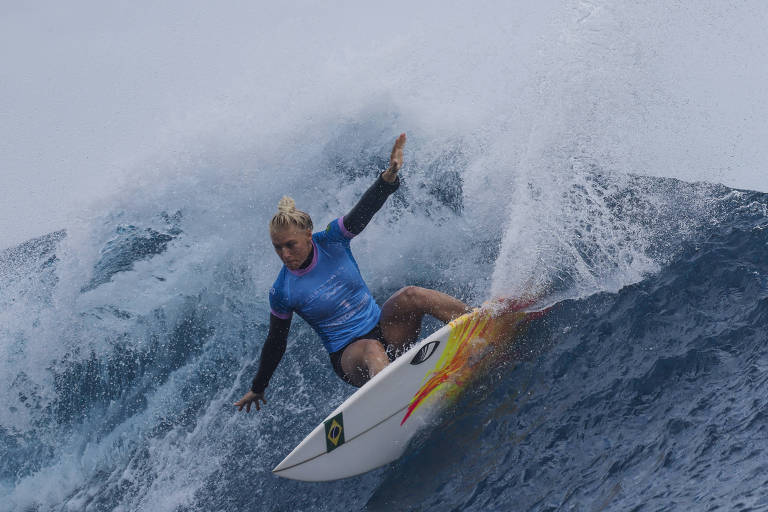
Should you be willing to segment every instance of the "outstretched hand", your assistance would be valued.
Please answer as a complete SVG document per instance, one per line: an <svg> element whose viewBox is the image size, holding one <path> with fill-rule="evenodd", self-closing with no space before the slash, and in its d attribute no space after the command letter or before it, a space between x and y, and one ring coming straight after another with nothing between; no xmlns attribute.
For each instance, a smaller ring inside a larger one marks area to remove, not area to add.
<svg viewBox="0 0 768 512"><path fill-rule="evenodd" d="M260 406L259 401L266 405L266 400L263 392L261 393L255 393L249 390L241 399L233 404L236 407L238 407L238 411L242 411L245 406L246 412L250 412L251 406L255 401L256 411L260 410Z"/></svg>
<svg viewBox="0 0 768 512"><path fill-rule="evenodd" d="M386 181L390 183L394 182L397 178L397 174L403 164L403 152L406 142L406 134L402 132L396 140L391 153L389 168L382 174L382 178Z"/></svg>

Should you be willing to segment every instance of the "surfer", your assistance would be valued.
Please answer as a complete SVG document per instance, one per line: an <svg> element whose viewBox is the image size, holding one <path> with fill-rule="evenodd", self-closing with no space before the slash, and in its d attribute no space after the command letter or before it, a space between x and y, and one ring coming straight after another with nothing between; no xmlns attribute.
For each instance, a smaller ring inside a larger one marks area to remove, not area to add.
<svg viewBox="0 0 768 512"><path fill-rule="evenodd" d="M470 310L467 305L455 298L437 291L414 286L406 286L395 293L379 308L365 283L350 249L350 240L360 234L386 200L399 186L398 173L402 166L406 136L403 132L397 139L392 150L389 165L348 214L333 221L322 231L312 234L313 222L308 214L296 208L293 199L284 197L270 223L270 237L276 252L284 264L269 294L271 313L269 331L261 352L259 367L250 390L233 405L248 412L253 404L260 410L260 402L266 404L265 390L286 349L292 313L296 312L317 332L329 354L333 370L347 383L359 387L387 366L407 346L417 340L424 315L428 314L446 323Z"/></svg>

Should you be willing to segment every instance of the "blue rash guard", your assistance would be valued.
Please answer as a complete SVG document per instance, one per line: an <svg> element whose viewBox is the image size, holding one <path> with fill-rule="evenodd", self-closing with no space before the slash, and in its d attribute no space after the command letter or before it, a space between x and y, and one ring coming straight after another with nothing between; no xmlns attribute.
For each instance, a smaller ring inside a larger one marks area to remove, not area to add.
<svg viewBox="0 0 768 512"><path fill-rule="evenodd" d="M381 176L373 183L349 213L329 224L325 231L313 234L311 255L298 271L291 271L284 266L270 291L269 297L271 309L269 332L262 348L258 371L253 380L251 390L255 393L263 393L287 348L287 341L293 310L303 317L319 334L327 350L332 354L337 353L357 337L367 334L377 325L381 315L380 309L373 299L360 274L358 266L350 250L350 240L364 229L389 196L399 187L399 177L392 183L386 182Z"/></svg>
<svg viewBox="0 0 768 512"><path fill-rule="evenodd" d="M371 331L379 322L381 311L364 281L350 248L350 241L355 235L344 227L343 218L339 218L328 224L326 230L312 234L313 260L305 269L291 270L284 265L270 291L269 297L271 312L276 317L287 320L295 310L319 335L329 354L340 350L354 339Z"/></svg>

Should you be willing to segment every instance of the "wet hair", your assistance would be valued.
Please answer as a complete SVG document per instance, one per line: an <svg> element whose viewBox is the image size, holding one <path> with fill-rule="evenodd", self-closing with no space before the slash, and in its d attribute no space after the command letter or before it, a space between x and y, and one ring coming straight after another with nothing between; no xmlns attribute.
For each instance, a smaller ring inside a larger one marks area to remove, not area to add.
<svg viewBox="0 0 768 512"><path fill-rule="evenodd" d="M300 229L305 229L312 230L313 224L310 216L306 212L296 209L294 200L291 197L285 196L278 202L278 212L272 218L269 226L271 231L275 231L280 230L294 226Z"/></svg>

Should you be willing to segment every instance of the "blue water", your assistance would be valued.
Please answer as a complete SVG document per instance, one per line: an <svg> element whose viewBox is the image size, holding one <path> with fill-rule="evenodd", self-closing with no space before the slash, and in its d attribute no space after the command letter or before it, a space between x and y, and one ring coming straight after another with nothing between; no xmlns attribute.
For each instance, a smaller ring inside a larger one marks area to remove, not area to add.
<svg viewBox="0 0 768 512"><path fill-rule="evenodd" d="M466 396L459 412L434 431L414 453L385 472L384 480L365 504L368 510L410 509L429 510L762 510L768 508L765 441L768 437L767 366L768 277L766 195L743 194L745 209L733 201L727 221L687 244L678 256L655 275L613 293L600 293L585 299L563 301L532 329L528 344L550 347L530 360L505 370L488 381L488 388ZM408 482L404 494L397 482Z"/></svg>
<svg viewBox="0 0 768 512"><path fill-rule="evenodd" d="M374 294L380 302L405 283L434 287L477 305L494 295L535 292L551 309L510 352L514 360L499 364L414 442L402 460L364 475L338 482L308 484L275 478L270 471L307 433L354 390L334 376L318 338L301 321L295 321L285 357L268 390L268 404L260 413L237 414L231 405L249 386L267 328L266 292L280 265L266 242L264 228L279 195L290 189L320 224L347 208L374 177L389 143L389 124L343 126L278 183L258 175L223 181L218 176L127 193L86 222L24 243L0 253L0 508L4 510L173 511L330 510L767 510L768 387L768 195L715 185L616 173L596 165L571 164L566 173L514 182L491 196L508 208L488 215L488 191L479 186L467 147L453 139L406 167L403 186L353 247ZM322 195L306 185L309 174L325 187ZM490 167L484 176L498 176L501 171ZM427 320L425 332L438 326Z"/></svg>

